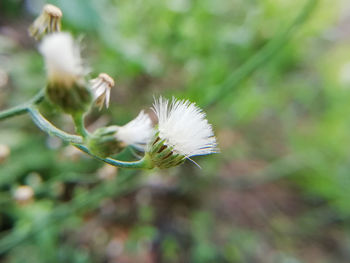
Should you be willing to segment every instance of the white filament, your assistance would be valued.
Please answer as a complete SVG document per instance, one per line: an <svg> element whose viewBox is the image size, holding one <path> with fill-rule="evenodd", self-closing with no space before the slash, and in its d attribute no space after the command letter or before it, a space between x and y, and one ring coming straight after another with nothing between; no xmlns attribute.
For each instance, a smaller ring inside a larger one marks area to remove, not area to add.
<svg viewBox="0 0 350 263"><path fill-rule="evenodd" d="M146 146L152 138L154 134L154 130L152 126L152 122L148 114L146 114L142 110L137 117L122 127L118 127L116 135L117 139L123 142L128 145L132 145L139 150L144 150Z"/></svg>
<svg viewBox="0 0 350 263"><path fill-rule="evenodd" d="M98 102L100 109L102 108L105 103L105 107L107 108L109 107L110 99L111 88L109 84L104 81L104 80L100 78L97 78L90 81L91 85L91 89L94 97L94 100Z"/></svg>
<svg viewBox="0 0 350 263"><path fill-rule="evenodd" d="M207 121L205 113L193 103L187 100L180 100L172 99L171 103L166 99L161 97L153 104L153 109L158 118L158 127L160 139L165 140L165 144L173 148L178 153L187 157L198 155L204 155L218 152L216 139L213 133L212 127Z"/></svg>
<svg viewBox="0 0 350 263"><path fill-rule="evenodd" d="M82 59L81 59L79 46L75 43L73 37L68 33L58 32L60 33L53 33L45 36L39 47L39 50L44 57L46 65L49 81L57 82L61 82L67 84L71 84L79 78L84 75L84 68L82 64Z"/></svg>

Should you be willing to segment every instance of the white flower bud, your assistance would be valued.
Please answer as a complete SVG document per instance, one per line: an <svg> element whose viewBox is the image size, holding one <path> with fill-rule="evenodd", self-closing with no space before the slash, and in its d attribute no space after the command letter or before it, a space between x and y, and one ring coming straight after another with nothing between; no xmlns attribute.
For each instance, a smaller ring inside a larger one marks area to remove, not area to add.
<svg viewBox="0 0 350 263"><path fill-rule="evenodd" d="M138 150L143 151L149 142L153 135L154 131L152 127L152 123L148 115L141 111L137 117L133 120L123 126L119 126L113 125L114 126L103 127L98 129L87 138L86 142L90 151L97 155L101 157L105 157L113 155L118 153L126 147L130 145Z"/></svg>
<svg viewBox="0 0 350 263"><path fill-rule="evenodd" d="M48 33L59 32L61 31L61 22L62 12L59 8L55 6L50 4L46 4L43 8L41 15L37 18L29 28L29 34L33 37L38 40L46 34Z"/></svg>
<svg viewBox="0 0 350 263"><path fill-rule="evenodd" d="M115 85L113 78L109 76L109 75L105 73L101 73L97 78L91 80L90 82L91 84L91 88L95 102L96 106L98 106L100 111L102 109L103 105L105 105L107 109L109 107L110 97L111 88Z"/></svg>

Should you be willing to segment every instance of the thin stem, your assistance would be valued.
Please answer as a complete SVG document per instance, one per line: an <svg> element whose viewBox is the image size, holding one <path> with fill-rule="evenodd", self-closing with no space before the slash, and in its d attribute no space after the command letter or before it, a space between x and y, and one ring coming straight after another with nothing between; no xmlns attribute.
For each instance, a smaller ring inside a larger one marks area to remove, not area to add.
<svg viewBox="0 0 350 263"><path fill-rule="evenodd" d="M45 90L43 89L41 89L29 102L28 104L33 105L33 104L36 105L43 101L45 97Z"/></svg>
<svg viewBox="0 0 350 263"><path fill-rule="evenodd" d="M82 113L77 113L73 115L72 116L73 120L75 125L76 131L79 135L83 136L84 138L88 136L89 134L85 127L84 118L84 114Z"/></svg>
<svg viewBox="0 0 350 263"><path fill-rule="evenodd" d="M56 127L45 118L38 110L35 106L30 106L27 110L36 125L42 130L50 135L56 136L67 142L69 142L82 151L99 160L109 164L115 166L123 168L144 169L149 169L153 168L153 167L147 155L142 159L138 161L132 162L125 162L110 158L102 158L91 153L87 147L83 145L83 137L69 134L61 130Z"/></svg>
<svg viewBox="0 0 350 263"><path fill-rule="evenodd" d="M21 105L16 106L14 107L0 112L0 120L2 120L19 115L27 113L28 108L32 105L35 104L39 104L44 98L44 90L41 90L36 96L27 102L26 102Z"/></svg>
<svg viewBox="0 0 350 263"><path fill-rule="evenodd" d="M84 143L83 142L83 140L81 136L72 135L65 132L61 130L56 127L51 123L39 112L35 106L31 106L27 108L27 110L34 122L39 128L50 135L56 136L67 142L78 144Z"/></svg>
<svg viewBox="0 0 350 263"><path fill-rule="evenodd" d="M113 166L115 166L123 168L142 169L152 169L153 167L152 163L150 161L147 155L145 155L142 159L137 161L131 162L120 161L112 158L102 158L91 153L87 147L80 144L74 144L74 146L91 156L99 160L109 164Z"/></svg>
<svg viewBox="0 0 350 263"><path fill-rule="evenodd" d="M23 114L27 112L28 105L26 104L24 105L20 105L1 112L0 113L0 120L2 120L19 115Z"/></svg>

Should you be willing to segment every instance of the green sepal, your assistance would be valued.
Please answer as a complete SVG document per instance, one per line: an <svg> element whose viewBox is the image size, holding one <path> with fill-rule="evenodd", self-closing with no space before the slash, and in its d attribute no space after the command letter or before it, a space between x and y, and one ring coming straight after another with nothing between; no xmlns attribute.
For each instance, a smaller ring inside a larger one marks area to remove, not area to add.
<svg viewBox="0 0 350 263"><path fill-rule="evenodd" d="M109 127L105 127L97 129L94 133L90 134L86 139L86 144L91 152L96 155L104 158L118 153L125 148L126 145L124 144L116 138L115 134L116 134L117 130L116 126L111 126Z"/></svg>
<svg viewBox="0 0 350 263"><path fill-rule="evenodd" d="M92 100L92 95L89 89L83 84L74 83L72 86L67 86L61 83L48 83L46 90L46 95L52 103L56 105L60 108L66 113L73 115L77 113L83 113L88 111L90 107Z"/></svg>
<svg viewBox="0 0 350 263"><path fill-rule="evenodd" d="M172 147L165 144L165 140L160 139L157 133L155 137L155 138L151 144L150 143L151 146L147 154L152 162L154 166L155 166L162 169L173 167L183 163L186 158L182 155L176 153Z"/></svg>

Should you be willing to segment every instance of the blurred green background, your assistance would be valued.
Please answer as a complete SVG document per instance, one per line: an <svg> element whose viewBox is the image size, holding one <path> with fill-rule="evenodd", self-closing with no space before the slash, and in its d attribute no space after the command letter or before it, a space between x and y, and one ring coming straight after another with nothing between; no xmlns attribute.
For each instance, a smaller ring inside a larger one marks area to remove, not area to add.
<svg viewBox="0 0 350 263"><path fill-rule="evenodd" d="M203 169L189 162L170 170L133 171L112 168L90 158L55 138L46 136L24 115L0 123L0 262L70 262L79 263L102 262L134 263L171 262L251 262L255 263L350 262L350 2L346 0L118 0L50 0L63 10L63 28L81 39L85 61L90 66L92 78L104 71L116 79L117 86L113 89L110 110L93 110L87 120L89 130L108 124L124 124L136 116L140 109L149 109L155 96L189 98L205 110L218 138L221 154L193 158ZM38 0L0 0L0 104L3 109L19 104L34 95L46 82L43 60L37 51L35 42L27 35L27 29L46 2ZM44 103L42 109L46 116L64 130L74 132L70 118L52 110ZM34 192L33 198L24 202L18 199L18 186L29 185ZM129 150L118 156L126 160L134 157Z"/></svg>

